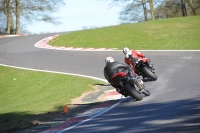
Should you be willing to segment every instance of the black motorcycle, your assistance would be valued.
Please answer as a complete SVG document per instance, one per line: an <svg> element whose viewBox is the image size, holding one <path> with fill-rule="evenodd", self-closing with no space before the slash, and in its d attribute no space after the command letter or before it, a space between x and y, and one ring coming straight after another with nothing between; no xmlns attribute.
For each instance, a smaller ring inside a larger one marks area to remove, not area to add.
<svg viewBox="0 0 200 133"><path fill-rule="evenodd" d="M150 93L148 89L146 89L144 85L142 80L138 77L139 78L135 77L131 77L129 73L129 70L127 69L123 69L112 77L112 81L110 82L116 86L120 86L121 91L122 91L129 96L133 97L134 98L139 101L140 100L142 100L144 96L150 96Z"/></svg>

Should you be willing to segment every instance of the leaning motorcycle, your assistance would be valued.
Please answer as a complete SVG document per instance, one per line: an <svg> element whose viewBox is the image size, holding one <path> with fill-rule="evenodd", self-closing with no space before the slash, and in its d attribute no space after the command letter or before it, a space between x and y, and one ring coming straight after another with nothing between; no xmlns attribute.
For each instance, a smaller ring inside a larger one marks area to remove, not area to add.
<svg viewBox="0 0 200 133"><path fill-rule="evenodd" d="M158 79L158 78L155 73L155 70L153 64L152 65L149 58L138 58L139 60L137 64L136 64L134 68L134 72L138 75L142 76L144 78L146 77L153 80L154 81Z"/></svg>
<svg viewBox="0 0 200 133"><path fill-rule="evenodd" d="M127 53L125 60L125 64L126 63L132 67L134 72L135 73L139 76L142 76L143 78L143 79L147 78L154 81L158 78L155 73L155 69L149 58L145 58L145 55L143 53L136 51L133 50L132 53ZM134 55L134 59L133 57L132 55ZM136 63L137 62L139 63Z"/></svg>
<svg viewBox="0 0 200 133"><path fill-rule="evenodd" d="M116 86L120 86L121 91L125 91L123 92L129 95L127 96L130 96L137 100L137 101L142 100L144 96L149 96L150 94L149 90L145 88L145 87L142 80L137 78L135 80L135 77L131 77L129 73L129 70L127 69L123 69L123 70L119 72L112 77L112 81L110 82Z"/></svg>

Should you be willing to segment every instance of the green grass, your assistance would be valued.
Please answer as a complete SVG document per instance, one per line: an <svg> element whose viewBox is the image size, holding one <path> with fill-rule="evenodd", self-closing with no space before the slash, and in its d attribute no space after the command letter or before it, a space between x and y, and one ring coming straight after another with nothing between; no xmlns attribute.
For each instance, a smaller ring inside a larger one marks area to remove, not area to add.
<svg viewBox="0 0 200 133"><path fill-rule="evenodd" d="M195 50L200 49L200 16L194 16L190 17L185 17L166 19L151 21L137 23L131 24L126 24L101 28L71 32L70 33L61 35L57 38L48 43L51 45L56 46L83 47L88 48L92 47L96 48L100 48L104 47L109 48L116 48L121 49L125 47L125 46L129 47L133 49L144 50Z"/></svg>
<svg viewBox="0 0 200 133"><path fill-rule="evenodd" d="M103 82L86 78L75 76L60 74L56 74L43 72L39 72L26 70L17 69L1 66L0 67L0 115L0 133L7 128L13 128L17 126L21 128L25 127L31 124L31 121L35 119L34 117L40 114L44 114L48 112L53 112L58 111L62 112L63 104L69 104L71 99L78 97L83 93L89 91L94 90L93 86L96 84L104 83Z"/></svg>

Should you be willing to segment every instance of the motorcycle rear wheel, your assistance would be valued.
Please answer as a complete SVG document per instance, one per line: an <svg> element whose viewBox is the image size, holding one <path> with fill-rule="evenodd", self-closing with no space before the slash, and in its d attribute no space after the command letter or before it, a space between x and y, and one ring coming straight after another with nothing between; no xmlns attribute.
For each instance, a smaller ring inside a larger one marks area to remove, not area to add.
<svg viewBox="0 0 200 133"><path fill-rule="evenodd" d="M128 82L126 82L123 84L125 91L127 91L128 94L132 97L138 101L142 100L143 98L143 97L142 93L138 91L133 87L132 88Z"/></svg>
<svg viewBox="0 0 200 133"><path fill-rule="evenodd" d="M148 77L155 81L155 79L156 81L158 77L146 67L143 67L142 70Z"/></svg>

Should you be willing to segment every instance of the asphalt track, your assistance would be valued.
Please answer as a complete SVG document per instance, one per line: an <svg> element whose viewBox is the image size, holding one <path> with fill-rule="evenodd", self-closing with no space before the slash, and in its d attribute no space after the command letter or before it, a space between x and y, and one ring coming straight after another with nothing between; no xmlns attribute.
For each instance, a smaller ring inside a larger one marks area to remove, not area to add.
<svg viewBox="0 0 200 133"><path fill-rule="evenodd" d="M102 115L64 132L72 132L79 133L77 132L98 133L106 132L129 133L131 132L136 133L141 133L145 132L152 133L160 133L158 132L166 133L170 132L183 133L196 133L200 132L200 56L200 51L142 51L146 56L150 58L155 66L156 73L159 77L157 81L151 82L145 82L146 87L150 90L152 96L146 97L141 101L136 102L130 98L128 98L120 104ZM104 79L103 75L104 59L108 56L112 56L116 60L123 62L124 54L120 51L68 51L45 49L41 49L34 47L35 43L44 38L53 35L51 34L44 35L40 35L6 38L0 39L0 64L43 70L80 74Z"/></svg>

